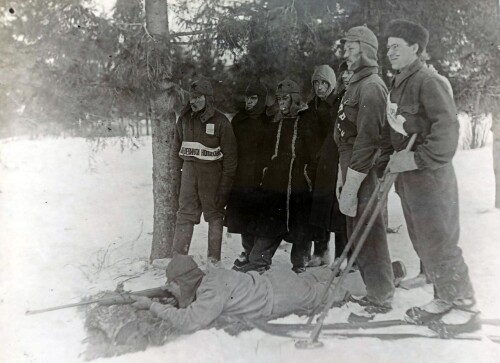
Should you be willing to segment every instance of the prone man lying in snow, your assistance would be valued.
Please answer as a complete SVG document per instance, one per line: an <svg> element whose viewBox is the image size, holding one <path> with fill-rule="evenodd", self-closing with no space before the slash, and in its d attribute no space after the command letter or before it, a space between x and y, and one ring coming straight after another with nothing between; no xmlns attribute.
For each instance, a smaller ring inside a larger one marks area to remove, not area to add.
<svg viewBox="0 0 500 363"><path fill-rule="evenodd" d="M213 268L204 273L190 256L182 255L177 255L169 263L166 270L168 290L178 299L179 308L154 302L150 298L139 296L131 296L136 301L132 306L139 309L148 309L155 315L168 322L175 328L182 332L188 333L207 327L219 317L231 319L262 319L293 314L308 314L332 299L341 302L345 294L345 290L339 292L337 297L332 296L333 286L329 289L329 296L322 302L324 291L332 272L328 267L313 269L298 275L291 271L284 270L268 271L261 275L256 272L243 273L232 270Z"/></svg>

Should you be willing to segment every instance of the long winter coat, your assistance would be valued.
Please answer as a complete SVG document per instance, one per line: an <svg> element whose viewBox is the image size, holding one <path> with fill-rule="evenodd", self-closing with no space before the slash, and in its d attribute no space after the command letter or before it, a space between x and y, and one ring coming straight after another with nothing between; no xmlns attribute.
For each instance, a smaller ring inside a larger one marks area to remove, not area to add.
<svg viewBox="0 0 500 363"><path fill-rule="evenodd" d="M319 125L312 112L308 112L306 104L303 109L294 117L275 117L274 122L278 123L273 152L262 181L262 191L264 206L257 221L252 225L254 235L266 237L280 237L287 242L296 243L309 243L313 238L314 227L309 223L312 198L312 193L318 161L318 155L321 144L318 131Z"/></svg>
<svg viewBox="0 0 500 363"><path fill-rule="evenodd" d="M316 97L308 104L309 108L316 116L320 122L321 128L320 136L323 141L319 156L318 166L313 194L313 202L311 212L310 222L314 225L331 232L341 232L345 231L345 216L340 212L336 195L336 187L338 172L339 152L333 137L333 133L338 110L345 89L342 85L339 92L333 92L323 101Z"/></svg>
<svg viewBox="0 0 500 363"><path fill-rule="evenodd" d="M271 156L274 149L274 140L278 124L272 122L272 118L266 115L265 111L258 115L252 115L245 111L238 112L233 118L231 122L237 143L238 165L229 201L227 207L226 224L228 228L228 232L245 234L250 232L247 227L258 215L261 207L259 203L260 184L263 176L263 170Z"/></svg>

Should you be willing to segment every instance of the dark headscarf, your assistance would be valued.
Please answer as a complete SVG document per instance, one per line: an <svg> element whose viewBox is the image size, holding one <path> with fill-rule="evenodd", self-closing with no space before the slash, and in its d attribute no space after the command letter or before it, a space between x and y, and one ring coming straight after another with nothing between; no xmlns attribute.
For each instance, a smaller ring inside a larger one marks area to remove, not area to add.
<svg viewBox="0 0 500 363"><path fill-rule="evenodd" d="M245 92L246 97L257 95L258 97L258 101L256 105L252 109L248 110L244 110L245 113L252 118L252 117L256 117L261 115L265 110L266 106L267 88L259 82L251 82L248 86Z"/></svg>

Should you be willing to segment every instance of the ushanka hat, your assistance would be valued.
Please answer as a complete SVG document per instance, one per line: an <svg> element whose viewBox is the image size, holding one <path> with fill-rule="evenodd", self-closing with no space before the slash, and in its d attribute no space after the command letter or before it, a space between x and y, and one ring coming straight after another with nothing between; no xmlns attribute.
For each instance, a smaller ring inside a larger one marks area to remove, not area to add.
<svg viewBox="0 0 500 363"><path fill-rule="evenodd" d="M193 82L190 87L190 93L208 96L212 96L213 95L213 91L212 86L209 80L207 79L200 79Z"/></svg>
<svg viewBox="0 0 500 363"><path fill-rule="evenodd" d="M365 44L373 48L376 52L378 49L378 41L375 35L367 26L363 25L364 26L357 26L352 28L345 34L344 41L348 41L352 42L357 41L361 43Z"/></svg>
<svg viewBox="0 0 500 363"><path fill-rule="evenodd" d="M373 67L378 66L378 58L377 54L378 48L378 42L377 38L373 32L366 26L362 25L363 26L357 26L352 28L348 31L343 39L347 42L359 42L360 46L361 55L359 60L352 66L351 65L351 70L355 71L363 67Z"/></svg>
<svg viewBox="0 0 500 363"><path fill-rule="evenodd" d="M300 89L299 85L295 82L289 79L286 79L278 83L275 94L277 96L282 96L286 94L300 94Z"/></svg>
<svg viewBox="0 0 500 363"><path fill-rule="evenodd" d="M387 27L385 34L386 38L392 37L404 39L409 45L418 44L419 48L417 54L421 54L426 48L428 43L429 37L429 31L419 24L410 21L399 19L397 19L390 22Z"/></svg>

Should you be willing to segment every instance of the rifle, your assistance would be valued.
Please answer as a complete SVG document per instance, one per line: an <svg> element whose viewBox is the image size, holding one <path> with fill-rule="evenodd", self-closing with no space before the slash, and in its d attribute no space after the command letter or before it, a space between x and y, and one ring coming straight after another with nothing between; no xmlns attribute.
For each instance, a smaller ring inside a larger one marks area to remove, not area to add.
<svg viewBox="0 0 500 363"><path fill-rule="evenodd" d="M76 303L57 306L38 310L27 310L24 314L31 315L46 312L68 308L88 305L96 303L103 306L131 304L135 302L131 297L131 295L142 296L151 298L154 297L158 297L167 298L167 303L175 306L176 302L175 297L167 290L165 286L154 288L131 292L126 292L122 290L115 291L116 295Z"/></svg>

